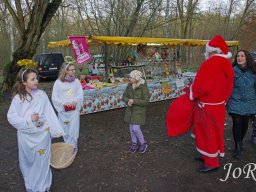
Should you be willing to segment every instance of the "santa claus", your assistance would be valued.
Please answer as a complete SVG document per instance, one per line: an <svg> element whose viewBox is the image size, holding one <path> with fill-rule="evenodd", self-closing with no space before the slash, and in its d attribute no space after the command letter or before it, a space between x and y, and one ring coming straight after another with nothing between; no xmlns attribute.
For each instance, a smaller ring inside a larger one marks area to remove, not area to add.
<svg viewBox="0 0 256 192"><path fill-rule="evenodd" d="M206 54L205 52L206 59L202 64L199 69L192 85L186 90L186 94L175 100L170 106L167 115L166 121L168 133L168 136L176 136L186 132L193 127L193 131L196 141L196 149L202 155L196 158L194 159L204 162L204 166L197 169L200 172L205 172L216 171L220 165L218 156L224 156L224 133L225 109L225 105L233 89L233 79L234 75L231 62L227 59L231 57L231 52L228 52L228 47L224 39L219 35L217 35L208 42L206 46Z"/></svg>
<svg viewBox="0 0 256 192"><path fill-rule="evenodd" d="M207 43L205 57L206 55L206 61L202 63L193 83L190 87L189 99L195 101L196 103L194 110L194 131L196 142L196 149L202 155L194 159L204 162L204 166L196 170L200 172L205 172L216 171L220 165L218 156L224 157L224 135L225 109L225 105L232 92L234 74L231 62L227 59L231 57L231 53L228 51L228 47L224 39L220 35L216 35Z"/></svg>

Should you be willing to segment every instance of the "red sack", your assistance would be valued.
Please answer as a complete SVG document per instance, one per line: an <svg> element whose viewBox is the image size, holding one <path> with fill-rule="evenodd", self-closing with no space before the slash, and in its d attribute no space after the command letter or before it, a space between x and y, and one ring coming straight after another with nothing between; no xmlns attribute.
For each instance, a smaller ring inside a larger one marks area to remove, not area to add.
<svg viewBox="0 0 256 192"><path fill-rule="evenodd" d="M195 102L190 100L189 97L189 93L188 88L184 88L187 89L185 94L183 95L178 98L172 102L168 110L166 118L167 132L168 136L177 136L187 132L193 125L194 108Z"/></svg>
<svg viewBox="0 0 256 192"><path fill-rule="evenodd" d="M72 111L76 109L76 106L74 105L64 105L64 108L65 112L70 111Z"/></svg>

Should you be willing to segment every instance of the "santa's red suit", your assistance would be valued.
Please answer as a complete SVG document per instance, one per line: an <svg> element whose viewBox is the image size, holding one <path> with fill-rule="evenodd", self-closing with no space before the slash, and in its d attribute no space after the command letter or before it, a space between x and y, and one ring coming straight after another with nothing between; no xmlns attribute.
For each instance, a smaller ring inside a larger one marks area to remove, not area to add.
<svg viewBox="0 0 256 192"><path fill-rule="evenodd" d="M219 161L218 156L224 156L224 136L225 110L225 105L228 99L231 94L233 87L233 81L234 75L231 62L228 60L226 55L220 54L215 54L205 61L201 66L197 74L193 83L190 88L190 99L195 101L196 103L194 110L194 132L196 140L196 147L198 151L203 157L205 163L205 167L219 167Z"/></svg>
<svg viewBox="0 0 256 192"><path fill-rule="evenodd" d="M194 110L195 102L189 99L189 85L187 85L184 89L185 94L179 97L173 101L169 107L166 117L166 121L167 131L168 136L177 136L183 134L187 132L193 127L194 121Z"/></svg>

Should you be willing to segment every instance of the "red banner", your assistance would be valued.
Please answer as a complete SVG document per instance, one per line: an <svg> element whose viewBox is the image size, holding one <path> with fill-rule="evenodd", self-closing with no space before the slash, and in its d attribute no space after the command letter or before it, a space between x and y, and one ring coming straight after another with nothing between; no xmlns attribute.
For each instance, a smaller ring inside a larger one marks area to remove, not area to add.
<svg viewBox="0 0 256 192"><path fill-rule="evenodd" d="M91 58L91 54L90 54L86 40L86 37L82 37L73 36L69 37L69 41L70 40L73 51L74 56L78 65L79 64L85 63L85 62L90 60Z"/></svg>

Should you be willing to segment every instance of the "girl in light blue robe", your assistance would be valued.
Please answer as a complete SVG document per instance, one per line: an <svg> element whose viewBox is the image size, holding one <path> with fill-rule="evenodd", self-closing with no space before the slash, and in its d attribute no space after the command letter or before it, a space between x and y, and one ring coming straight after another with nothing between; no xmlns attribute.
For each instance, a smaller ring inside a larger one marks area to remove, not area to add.
<svg viewBox="0 0 256 192"><path fill-rule="evenodd" d="M59 137L64 135L64 132L52 107L47 95L44 91L37 89L38 83L36 71L29 69L22 69L18 75L16 84L14 86L14 96L7 114L7 117L10 124L17 129L19 156L19 164L25 183L26 191L31 192L42 192L49 191L52 183L52 175L50 167L51 147L51 137Z"/></svg>
<svg viewBox="0 0 256 192"><path fill-rule="evenodd" d="M77 150L77 142L79 137L80 123L80 111L83 105L83 91L82 86L79 80L75 76L75 67L72 63L66 64L68 63L63 63L60 71L59 78L55 81L52 92L52 102L55 108L58 113L58 118L64 130L65 134L64 139L65 143L73 144Z"/></svg>

